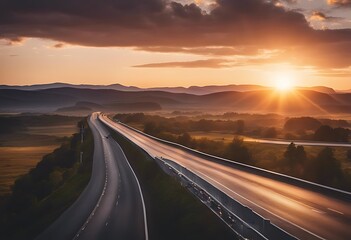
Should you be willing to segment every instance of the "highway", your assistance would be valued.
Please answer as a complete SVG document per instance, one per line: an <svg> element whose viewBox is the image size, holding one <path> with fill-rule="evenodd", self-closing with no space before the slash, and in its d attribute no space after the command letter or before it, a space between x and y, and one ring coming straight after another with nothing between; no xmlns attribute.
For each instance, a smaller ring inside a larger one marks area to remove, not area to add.
<svg viewBox="0 0 351 240"><path fill-rule="evenodd" d="M148 239L146 212L141 190L139 183L121 148L113 139L108 137L109 133L97 118L98 114L93 112L89 120L89 125L93 133L94 139L94 149L93 166L91 178L87 186L79 197L70 208L69 208L47 229L36 238L39 240L56 239L60 240L95 239L128 239L137 240Z"/></svg>
<svg viewBox="0 0 351 240"><path fill-rule="evenodd" d="M314 191L259 175L212 161L190 151L172 146L153 139L138 132L113 121L104 115L100 115L100 119L106 124L112 128L125 136L142 148L152 156L161 157L172 160L192 171L198 175L240 202L286 231L300 239L325 239L340 240L351 239L351 205L349 200L336 198L319 193Z"/></svg>

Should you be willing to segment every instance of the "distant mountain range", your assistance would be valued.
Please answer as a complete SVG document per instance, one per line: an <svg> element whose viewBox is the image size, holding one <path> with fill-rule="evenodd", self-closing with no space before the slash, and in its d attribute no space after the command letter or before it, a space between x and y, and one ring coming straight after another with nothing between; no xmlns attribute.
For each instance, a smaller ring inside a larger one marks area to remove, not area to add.
<svg viewBox="0 0 351 240"><path fill-rule="evenodd" d="M0 112L46 112L75 113L79 112L88 113L92 111L112 111L117 112L154 111L165 110L169 111L180 110L185 110L211 112L215 111L230 112L278 113L292 115L327 115L341 113L351 113L351 93L337 93L333 91L331 93L327 93L303 89L298 89L294 91L283 93L267 88L262 88L257 90L243 91L230 91L218 92L201 95L185 93L176 93L167 91L155 90L121 91L99 86L103 89L93 89L87 85L79 87L58 87L55 84L45 85L53 87L40 90L34 90L44 85L29 88L29 85L26 90L10 89L0 89ZM198 87L202 90L207 89L223 89L210 86L208 87Z"/></svg>
<svg viewBox="0 0 351 240"><path fill-rule="evenodd" d="M86 89L108 89L122 91L164 91L174 93L185 93L199 95L211 94L211 93L231 91L244 92L249 91L268 90L272 88L258 85L219 85L202 86L180 87L165 87L145 88L141 88L133 86L125 86L120 84L102 85L76 85L65 83L51 83L49 84L44 84L30 85L18 86L0 85L0 89L6 89L29 90L42 90L47 89L69 87L73 88ZM321 86L316 86L314 87L298 87L298 89L305 90L309 90L316 91L329 94L333 94L337 92L332 88Z"/></svg>

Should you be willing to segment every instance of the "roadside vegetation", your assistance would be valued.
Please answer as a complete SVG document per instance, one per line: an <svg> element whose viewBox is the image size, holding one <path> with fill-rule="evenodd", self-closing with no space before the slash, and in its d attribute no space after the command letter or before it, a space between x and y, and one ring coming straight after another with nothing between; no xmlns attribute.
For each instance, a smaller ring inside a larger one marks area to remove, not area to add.
<svg viewBox="0 0 351 240"><path fill-rule="evenodd" d="M143 191L147 212L149 235L150 239L162 240L163 239L173 240L184 239L236 239L234 232L228 227L202 203L193 195L180 185L175 178L168 175L162 171L155 161L140 148L118 133L112 132L112 135L121 146L138 177Z"/></svg>
<svg viewBox="0 0 351 240"><path fill-rule="evenodd" d="M2 115L0 117L0 204L8 197L11 192L11 187L18 176L26 173L38 163L44 155L51 152L62 144L62 143L67 141L67 138L77 131L76 124L82 118L53 115L10 115L6 116Z"/></svg>
<svg viewBox="0 0 351 240"><path fill-rule="evenodd" d="M22 175L17 179L12 187L12 192L0 209L0 239L33 239L46 228L63 212L73 203L83 190L90 179L93 155L93 137L86 121L80 121L78 126L84 125L86 130L83 145L80 141L80 134L76 133L71 138L66 138L62 145L51 153L44 156L40 162L26 174ZM83 160L83 166L79 162L79 155L80 151L84 151Z"/></svg>
<svg viewBox="0 0 351 240"><path fill-rule="evenodd" d="M141 113L136 114L118 114L114 118L126 123L142 127L145 133L201 151L207 153L239 162L278 172L322 184L346 190L351 191L351 170L350 166L351 160L350 155L350 151L345 148L336 148L308 147L296 146L293 142L288 146L248 142L244 142L242 137L236 135L239 131L241 134L245 133L245 123L238 120L234 121L216 120L194 120L145 115ZM313 126L316 130L313 136L327 136L334 141L343 140L348 140L350 132L348 128L332 127L320 123ZM225 131L233 133L231 141L213 140L207 137L196 138L187 132L197 131L198 132ZM274 135L275 131L273 127L268 127L265 131L265 136L270 136ZM349 123L344 121L334 122L330 120L333 125L346 125ZM302 117L302 122L306 121Z"/></svg>

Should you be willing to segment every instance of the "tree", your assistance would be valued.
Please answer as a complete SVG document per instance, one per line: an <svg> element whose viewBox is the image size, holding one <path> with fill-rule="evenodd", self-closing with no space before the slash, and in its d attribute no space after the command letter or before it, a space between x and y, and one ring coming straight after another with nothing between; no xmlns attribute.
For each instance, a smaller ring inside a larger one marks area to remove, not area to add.
<svg viewBox="0 0 351 240"><path fill-rule="evenodd" d="M184 133L178 137L178 143L183 145L186 146L190 146L191 144L192 139L190 135L186 132Z"/></svg>
<svg viewBox="0 0 351 240"><path fill-rule="evenodd" d="M334 157L334 153L332 149L328 147L326 147L319 153L317 157L313 163L311 170L310 168L311 174L315 176L315 181L322 184L337 186L342 178L342 171L340 162Z"/></svg>
<svg viewBox="0 0 351 240"><path fill-rule="evenodd" d="M284 154L284 157L290 166L291 165L294 163L296 148L295 144L292 142L288 145L287 149Z"/></svg>
<svg viewBox="0 0 351 240"><path fill-rule="evenodd" d="M288 172L293 175L301 176L303 174L304 170L304 165L307 159L307 156L303 146L296 146L292 141L287 148L286 152L284 153L284 157L288 167Z"/></svg>
<svg viewBox="0 0 351 240"><path fill-rule="evenodd" d="M314 140L323 141L333 141L334 139L333 134L334 136L333 128L327 125L322 125L316 130L314 136Z"/></svg>
<svg viewBox="0 0 351 240"><path fill-rule="evenodd" d="M243 139L236 137L234 137L232 141L227 147L226 151L225 152L225 157L232 160L245 163L251 163L252 161L252 157L248 149L243 143Z"/></svg>
<svg viewBox="0 0 351 240"><path fill-rule="evenodd" d="M155 122L146 122L144 125L144 132L151 135L158 134L159 132L159 130Z"/></svg>
<svg viewBox="0 0 351 240"><path fill-rule="evenodd" d="M274 138L278 135L277 134L276 128L272 127L269 128L264 132L263 137L268 138Z"/></svg>
<svg viewBox="0 0 351 240"><path fill-rule="evenodd" d="M314 135L314 139L320 141L327 141L344 142L348 142L349 134L350 131L348 129L342 128L336 128L334 129L328 125L324 125L317 129Z"/></svg>
<svg viewBox="0 0 351 240"><path fill-rule="evenodd" d="M346 155L348 160L351 160L351 150L347 150L347 151Z"/></svg>
<svg viewBox="0 0 351 240"><path fill-rule="evenodd" d="M237 120L236 123L236 133L238 134L242 134L244 133L245 123L243 120Z"/></svg>

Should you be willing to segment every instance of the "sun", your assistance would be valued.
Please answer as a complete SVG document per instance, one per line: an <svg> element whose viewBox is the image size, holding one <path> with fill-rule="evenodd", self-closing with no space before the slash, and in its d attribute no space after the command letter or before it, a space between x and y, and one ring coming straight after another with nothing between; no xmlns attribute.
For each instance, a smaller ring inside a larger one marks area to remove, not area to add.
<svg viewBox="0 0 351 240"><path fill-rule="evenodd" d="M274 80L275 80L275 86L276 90L283 92L289 91L293 89L294 88L293 79L292 75L290 73L284 72L286 73L277 73Z"/></svg>

